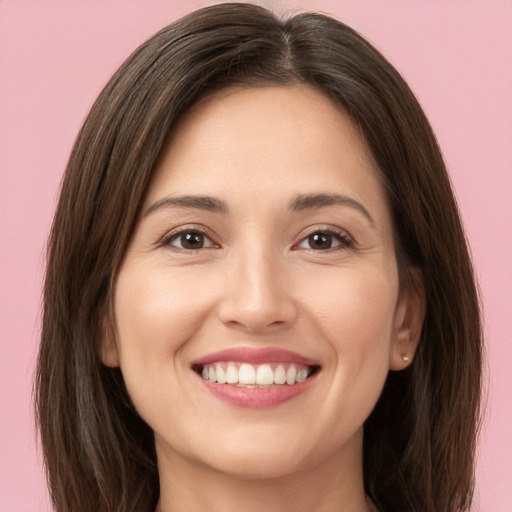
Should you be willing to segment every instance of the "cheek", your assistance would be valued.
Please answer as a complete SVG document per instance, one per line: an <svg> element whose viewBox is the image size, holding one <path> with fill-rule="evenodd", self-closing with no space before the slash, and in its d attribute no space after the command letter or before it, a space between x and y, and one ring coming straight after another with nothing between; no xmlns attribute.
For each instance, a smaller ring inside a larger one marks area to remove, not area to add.
<svg viewBox="0 0 512 512"><path fill-rule="evenodd" d="M384 343L389 345L392 335L395 308L398 295L398 278L394 279L392 269L389 273L365 271L356 271L352 269L343 269L326 276L320 281L316 275L315 284L305 285L310 291L307 297L307 307L310 312L311 317L317 321L319 330L327 337L334 346L344 347L348 351L361 351L365 348L375 347Z"/></svg>
<svg viewBox="0 0 512 512"><path fill-rule="evenodd" d="M190 274L169 271L169 269L157 268L150 270L144 268L139 271L136 267L121 269L116 285L115 296L115 306L116 322L122 352L134 349L139 345L145 348L144 352L150 357L152 347L169 347L169 342L174 348L187 340L191 326L197 325L210 300L207 289L203 289L199 295L198 290L198 281L190 279Z"/></svg>
<svg viewBox="0 0 512 512"><path fill-rule="evenodd" d="M190 279L190 273L178 272L159 266L152 268L145 266L139 269L135 264L121 268L116 284L114 297L116 326L121 370L128 389L134 393L159 384L156 380L158 376L165 375L171 376L174 371L176 362L181 357L182 349L207 316L212 300L207 288L198 294L199 281Z"/></svg>
<svg viewBox="0 0 512 512"><path fill-rule="evenodd" d="M380 394L389 370L389 360L394 338L394 315L398 293L398 281L391 268L389 273L365 271L361 272L342 272L317 284L309 295L307 308L314 327L330 350L331 355L326 373L332 378L333 385L326 403L333 407L348 407L347 412L357 414L361 413L363 421L373 408Z"/></svg>
<svg viewBox="0 0 512 512"><path fill-rule="evenodd" d="M138 265L134 263L124 265L119 272L114 294L115 316L120 365L126 387L134 406L144 420L154 428L158 426L163 431L170 428L169 419L163 412L170 402L179 408L185 406L182 390L182 371L179 363L182 358L188 342L211 310L212 296L203 278L198 280L190 277L195 273L168 268L164 265ZM199 286L203 286L202 293L198 293Z"/></svg>

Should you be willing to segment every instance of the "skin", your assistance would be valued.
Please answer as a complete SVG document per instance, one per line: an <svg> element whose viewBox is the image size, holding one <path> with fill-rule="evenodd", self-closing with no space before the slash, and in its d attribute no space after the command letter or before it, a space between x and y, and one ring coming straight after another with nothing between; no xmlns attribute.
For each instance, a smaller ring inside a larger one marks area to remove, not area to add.
<svg viewBox="0 0 512 512"><path fill-rule="evenodd" d="M423 317L421 296L411 290L400 290L390 212L375 162L361 134L348 117L321 94L305 86L227 89L207 98L188 111L173 134L157 166L115 284L110 334L102 342L102 360L108 366L120 366L131 398L140 415L154 430L161 484L160 511L322 511L358 512L374 510L364 491L362 472L363 424L377 401L389 370L400 370L412 361ZM320 362L322 369L306 393L271 409L246 409L225 403L206 390L190 367L192 361L216 351L239 346L285 348ZM343 195L365 207L371 219L351 204L339 204L290 212L289 203L299 194L334 194ZM205 195L226 202L228 213L173 206L152 206L166 197ZM206 231L201 248L189 251L176 233L200 228ZM318 248L312 242L311 233L337 230L330 243Z"/></svg>

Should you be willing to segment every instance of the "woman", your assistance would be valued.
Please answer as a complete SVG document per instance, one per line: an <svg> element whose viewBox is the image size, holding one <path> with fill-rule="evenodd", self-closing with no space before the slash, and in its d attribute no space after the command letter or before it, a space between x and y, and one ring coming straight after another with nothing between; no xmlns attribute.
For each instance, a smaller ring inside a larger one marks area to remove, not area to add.
<svg viewBox="0 0 512 512"><path fill-rule="evenodd" d="M37 411L50 488L56 510L236 510L457 511L470 509L473 484L473 462L479 410L481 335L478 301L466 242L444 164L427 120L406 84L385 59L352 29L324 15L304 14L282 21L263 8L245 4L224 4L200 10L163 29L134 52L106 86L80 132L66 172L51 237L45 289L45 309L38 372Z"/></svg>

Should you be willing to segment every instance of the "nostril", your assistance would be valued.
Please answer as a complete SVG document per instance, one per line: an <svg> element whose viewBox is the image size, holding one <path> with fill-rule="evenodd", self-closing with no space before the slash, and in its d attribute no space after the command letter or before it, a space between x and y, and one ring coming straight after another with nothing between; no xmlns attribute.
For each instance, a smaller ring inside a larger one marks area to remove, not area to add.
<svg viewBox="0 0 512 512"><path fill-rule="evenodd" d="M224 300L218 310L218 315L221 322L233 329L252 333L273 331L285 328L293 323L297 316L297 308L291 297L283 296L282 292L271 294L261 288L261 284L251 284L250 280L244 280L237 288L235 292Z"/></svg>

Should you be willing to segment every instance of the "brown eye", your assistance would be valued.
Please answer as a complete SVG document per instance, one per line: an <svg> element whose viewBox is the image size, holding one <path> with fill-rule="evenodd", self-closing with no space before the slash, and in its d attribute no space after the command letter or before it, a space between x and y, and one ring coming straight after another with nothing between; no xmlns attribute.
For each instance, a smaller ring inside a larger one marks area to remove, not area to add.
<svg viewBox="0 0 512 512"><path fill-rule="evenodd" d="M314 233L307 238L310 248L317 250L328 249L332 247L332 235L325 233Z"/></svg>
<svg viewBox="0 0 512 512"><path fill-rule="evenodd" d="M204 235L200 233L196 232L190 232L188 233L182 234L179 238L182 247L186 249L198 249L203 247L204 243Z"/></svg>
<svg viewBox="0 0 512 512"><path fill-rule="evenodd" d="M212 241L202 232L195 230L186 230L174 234L165 241L164 244L171 247L184 250L195 250L212 247L213 245Z"/></svg>
<svg viewBox="0 0 512 512"><path fill-rule="evenodd" d="M319 230L309 235L303 239L297 247L300 249L309 249L319 251L324 251L332 249L344 249L352 246L352 242L348 235L344 231L324 230Z"/></svg>

